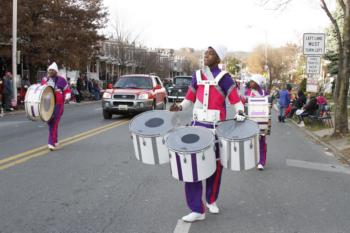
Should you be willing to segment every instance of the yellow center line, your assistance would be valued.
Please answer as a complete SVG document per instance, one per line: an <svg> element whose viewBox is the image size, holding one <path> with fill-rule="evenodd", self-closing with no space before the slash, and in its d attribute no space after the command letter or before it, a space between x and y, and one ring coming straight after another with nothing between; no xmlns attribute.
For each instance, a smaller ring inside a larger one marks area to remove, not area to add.
<svg viewBox="0 0 350 233"><path fill-rule="evenodd" d="M46 146L42 146L37 148L21 153L17 155L11 156L5 159L0 160L0 170L3 170L18 164L23 163L33 158L47 154L49 151ZM60 148L85 139L101 133L111 129L125 124L126 123L130 121L128 120L123 120L121 121L115 122L104 126L87 131L62 140L60 145L59 148Z"/></svg>
<svg viewBox="0 0 350 233"><path fill-rule="evenodd" d="M26 156L43 150L47 150L47 145L46 145L35 148L27 151L13 156L9 156L8 158L0 160L0 165ZM92 129L79 134L73 136L69 138L62 140L62 142L73 139L74 138L89 134L102 129L107 128L116 124L118 124L121 122L119 121L106 125L102 126L98 128Z"/></svg>

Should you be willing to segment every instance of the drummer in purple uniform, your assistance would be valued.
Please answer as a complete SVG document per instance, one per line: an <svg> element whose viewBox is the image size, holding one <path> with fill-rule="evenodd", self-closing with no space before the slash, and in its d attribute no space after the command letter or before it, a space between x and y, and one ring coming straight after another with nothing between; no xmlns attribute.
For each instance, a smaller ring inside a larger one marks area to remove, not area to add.
<svg viewBox="0 0 350 233"><path fill-rule="evenodd" d="M224 57L226 52L226 48L219 45L210 45L204 55L204 63L205 67L192 75L192 81L184 100L178 106L175 102L170 108L170 111L180 111L188 109L193 105L194 125L213 129L215 122L221 121L226 119L226 106L225 101L227 97L231 105L234 105L236 112L234 118L238 121L245 121L244 108L237 91L237 87L231 76L226 72L222 71L218 66L220 62ZM182 217L182 221L191 222L205 219L205 206L202 200L202 181L197 182L185 182L185 191L187 204L191 211L188 215ZM216 145L216 156L217 160L215 173L206 180L206 205L211 213L218 214L219 210L217 203L220 187L222 172L222 167L219 156L219 147ZM218 80L217 85L210 85L207 90L204 84L206 80Z"/></svg>
<svg viewBox="0 0 350 233"><path fill-rule="evenodd" d="M58 125L64 110L64 103L70 99L71 93L69 86L66 80L62 77L57 75L58 71L58 66L54 61L48 68L48 77L43 78L40 84L46 84L50 86L54 89L55 95L55 99L56 101L53 115L50 121L48 121L49 130L48 143L48 147L51 151L57 149L58 145Z"/></svg>
<svg viewBox="0 0 350 233"><path fill-rule="evenodd" d="M250 79L248 88L245 92L245 96L248 97L263 97L267 96L265 91L262 87L263 81L263 77L262 77L258 75L253 75ZM257 169L259 170L263 170L266 163L267 146L266 139L266 135L264 134L260 134L259 136L260 154L260 158L258 166L257 164Z"/></svg>

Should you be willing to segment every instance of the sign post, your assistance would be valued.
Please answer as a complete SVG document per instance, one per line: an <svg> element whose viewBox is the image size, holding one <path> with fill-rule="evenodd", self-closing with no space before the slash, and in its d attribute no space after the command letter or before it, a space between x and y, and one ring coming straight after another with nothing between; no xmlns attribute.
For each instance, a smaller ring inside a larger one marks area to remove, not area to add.
<svg viewBox="0 0 350 233"><path fill-rule="evenodd" d="M318 81L321 68L321 57L325 52L325 34L323 33L304 33L303 36L303 53L306 57L306 72L308 76L307 80L306 91L309 92L317 92L318 90Z"/></svg>

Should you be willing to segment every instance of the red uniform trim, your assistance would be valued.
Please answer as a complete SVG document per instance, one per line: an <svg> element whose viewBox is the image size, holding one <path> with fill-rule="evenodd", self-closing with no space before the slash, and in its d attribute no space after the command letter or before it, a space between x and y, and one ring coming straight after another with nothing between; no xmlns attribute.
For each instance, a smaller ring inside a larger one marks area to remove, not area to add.
<svg viewBox="0 0 350 233"><path fill-rule="evenodd" d="M215 198L216 200L216 195L218 191L218 185L220 177L222 167L221 169L220 159L219 161L218 159L217 164L217 168L215 176L215 178L213 186L212 194L210 198L210 203L208 204L210 204L216 201Z"/></svg>

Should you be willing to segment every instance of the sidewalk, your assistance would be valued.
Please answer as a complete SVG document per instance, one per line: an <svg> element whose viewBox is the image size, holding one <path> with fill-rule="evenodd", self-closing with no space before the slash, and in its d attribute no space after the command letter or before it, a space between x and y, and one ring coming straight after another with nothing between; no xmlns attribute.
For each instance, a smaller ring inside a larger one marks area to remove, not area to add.
<svg viewBox="0 0 350 233"><path fill-rule="evenodd" d="M335 128L328 128L314 131L309 129L306 127L301 127L294 121L290 119L287 121L290 122L299 128L316 141L321 144L328 150L332 152L335 156L343 162L350 165L350 137L346 137L337 139L331 137L333 133L334 129ZM349 121L350 123L350 119L349 117Z"/></svg>
<svg viewBox="0 0 350 233"><path fill-rule="evenodd" d="M311 130L306 127L300 127L295 121L291 119L287 119L287 121L293 124L301 130L306 134L312 138L318 143L324 146L326 150L331 151L334 155L336 157L342 162L347 164L350 165L350 136L346 137L337 139L331 137L332 133L333 135L334 128L329 128L318 130ZM274 109L278 112L277 105L273 105ZM350 127L350 117L349 120L349 129Z"/></svg>

